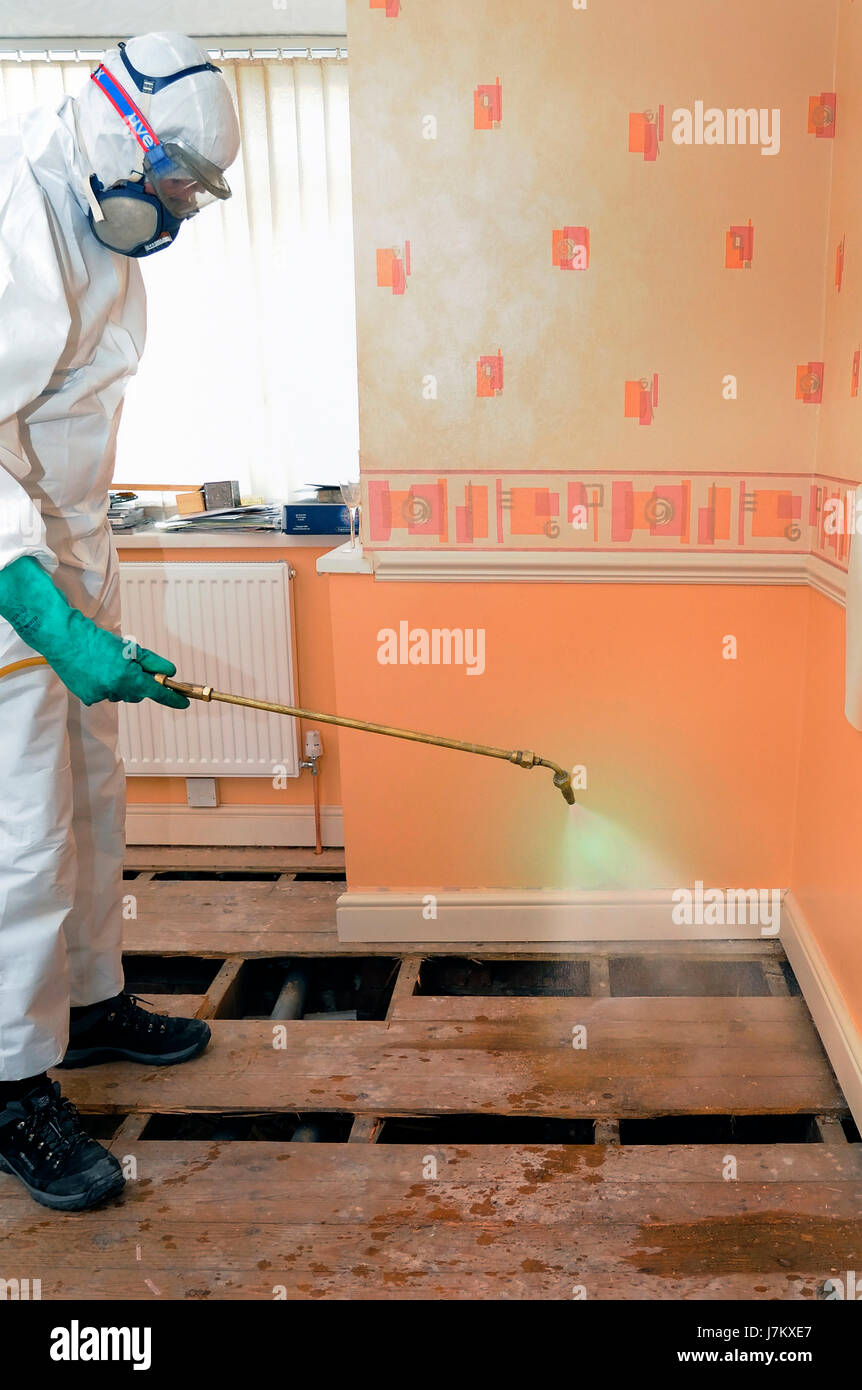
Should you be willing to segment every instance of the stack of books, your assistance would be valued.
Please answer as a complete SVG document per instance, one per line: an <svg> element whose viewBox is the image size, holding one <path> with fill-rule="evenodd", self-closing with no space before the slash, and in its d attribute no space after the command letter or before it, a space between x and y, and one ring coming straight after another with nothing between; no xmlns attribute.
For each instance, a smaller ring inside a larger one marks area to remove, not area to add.
<svg viewBox="0 0 862 1390"><path fill-rule="evenodd" d="M136 494L129 492L109 492L109 507L107 515L112 530L116 532L130 530L144 522L145 514Z"/></svg>

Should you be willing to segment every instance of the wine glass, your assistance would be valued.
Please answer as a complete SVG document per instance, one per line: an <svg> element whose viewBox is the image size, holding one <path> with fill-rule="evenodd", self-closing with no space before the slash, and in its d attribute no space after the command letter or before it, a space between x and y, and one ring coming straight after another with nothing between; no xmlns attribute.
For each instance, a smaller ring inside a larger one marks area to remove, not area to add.
<svg viewBox="0 0 862 1390"><path fill-rule="evenodd" d="M352 481L345 481L340 484L340 489L343 500L348 509L350 526L351 547L356 548L356 533L354 511L359 505L361 494L361 487L359 479Z"/></svg>

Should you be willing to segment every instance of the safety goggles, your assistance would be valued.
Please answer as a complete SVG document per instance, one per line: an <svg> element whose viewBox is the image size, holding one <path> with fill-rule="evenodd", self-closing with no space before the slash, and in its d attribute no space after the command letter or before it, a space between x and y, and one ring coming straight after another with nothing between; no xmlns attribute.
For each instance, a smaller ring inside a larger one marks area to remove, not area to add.
<svg viewBox="0 0 862 1390"><path fill-rule="evenodd" d="M204 206L213 201L231 197L231 191L223 172L181 140L156 144L145 154L143 162L144 183L150 183L155 194L172 214L180 219L195 215Z"/></svg>

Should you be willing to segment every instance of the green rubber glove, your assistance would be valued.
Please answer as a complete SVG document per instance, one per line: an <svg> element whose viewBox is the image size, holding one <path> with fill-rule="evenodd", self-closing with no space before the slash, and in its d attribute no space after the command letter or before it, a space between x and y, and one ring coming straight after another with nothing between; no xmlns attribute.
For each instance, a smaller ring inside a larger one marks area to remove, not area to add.
<svg viewBox="0 0 862 1390"><path fill-rule="evenodd" d="M0 571L0 613L27 644L42 655L71 692L88 706L106 699L116 702L139 702L148 697L171 708L186 709L190 699L155 682L154 674L176 675L176 667L170 661L100 627L70 605L41 564L32 556L21 556Z"/></svg>

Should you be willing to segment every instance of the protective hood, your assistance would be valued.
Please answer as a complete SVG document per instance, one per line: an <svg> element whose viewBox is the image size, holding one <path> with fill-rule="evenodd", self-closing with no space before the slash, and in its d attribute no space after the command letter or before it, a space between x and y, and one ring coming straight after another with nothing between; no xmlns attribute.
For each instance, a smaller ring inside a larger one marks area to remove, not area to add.
<svg viewBox="0 0 862 1390"><path fill-rule="evenodd" d="M223 171L236 159L240 144L238 123L231 94L221 74L209 70L191 74L152 94L146 119L163 142L181 140ZM88 80L74 101L78 134L86 149L85 157L104 189L140 173L140 148L115 108L93 81ZM159 32L131 39L126 46L126 56L140 73L160 78L207 61L207 55L190 38L176 32ZM142 100L122 60L117 47L106 52L103 65L138 103Z"/></svg>

